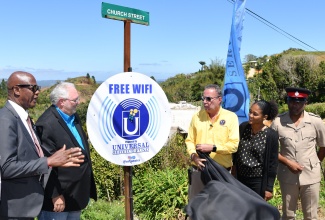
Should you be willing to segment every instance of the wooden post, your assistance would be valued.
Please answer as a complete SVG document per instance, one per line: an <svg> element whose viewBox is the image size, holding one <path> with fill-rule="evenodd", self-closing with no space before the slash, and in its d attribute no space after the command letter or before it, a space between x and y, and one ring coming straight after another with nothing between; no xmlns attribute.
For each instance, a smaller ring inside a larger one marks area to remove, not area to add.
<svg viewBox="0 0 325 220"><path fill-rule="evenodd" d="M133 206L132 185L132 167L130 166L125 166L124 169L124 184L125 204L125 216L126 220L133 220ZM124 72L128 72L130 69L132 72L131 67L131 63L130 61L131 57L130 48L131 42L130 44L131 34L131 22L127 20L125 21L124 22Z"/></svg>
<svg viewBox="0 0 325 220"><path fill-rule="evenodd" d="M124 166L124 184L125 202L125 219L128 220L133 220L133 205L132 186L132 167L130 166Z"/></svg>
<svg viewBox="0 0 325 220"><path fill-rule="evenodd" d="M131 57L131 51L130 47L131 43L130 41L131 37L131 22L127 20L125 21L124 22L124 72L128 72L129 67L131 67L131 61L130 63Z"/></svg>

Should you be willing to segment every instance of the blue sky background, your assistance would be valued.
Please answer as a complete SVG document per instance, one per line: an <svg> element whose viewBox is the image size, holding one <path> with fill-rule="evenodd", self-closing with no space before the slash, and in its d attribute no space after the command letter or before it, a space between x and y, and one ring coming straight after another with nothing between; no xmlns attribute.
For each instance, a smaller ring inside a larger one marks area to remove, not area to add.
<svg viewBox="0 0 325 220"><path fill-rule="evenodd" d="M33 0L0 0L0 78L6 78L13 72L19 70L29 71L39 80L53 79L60 80L88 74L95 77L97 81L102 81L115 74L123 72L123 22L107 19L101 17L101 0L86 0L82 1L70 0L43 1ZM180 73L188 74L198 71L201 66L198 62L203 60L208 64L217 59L225 62L228 46L233 5L229 0L202 0L198 1L180 0L162 0L158 1L150 0L113 0L105 2L150 12L150 26L131 24L131 64L133 71L152 76L161 81ZM324 23L322 17L325 4L323 0L304 1L282 0L247 0L246 7L292 35L320 51L325 51L325 36ZM241 53L242 60L247 54L253 54L257 56L270 55L281 52L291 47L312 50L291 40L275 31L246 13L244 25Z"/></svg>

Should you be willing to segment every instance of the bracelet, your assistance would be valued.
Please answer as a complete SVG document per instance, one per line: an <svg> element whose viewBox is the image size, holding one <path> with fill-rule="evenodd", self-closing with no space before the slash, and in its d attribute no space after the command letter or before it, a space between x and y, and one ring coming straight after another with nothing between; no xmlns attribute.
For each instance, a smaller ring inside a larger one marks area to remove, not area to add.
<svg viewBox="0 0 325 220"><path fill-rule="evenodd" d="M190 157L190 160L193 161L193 155L195 155L195 153L192 153Z"/></svg>

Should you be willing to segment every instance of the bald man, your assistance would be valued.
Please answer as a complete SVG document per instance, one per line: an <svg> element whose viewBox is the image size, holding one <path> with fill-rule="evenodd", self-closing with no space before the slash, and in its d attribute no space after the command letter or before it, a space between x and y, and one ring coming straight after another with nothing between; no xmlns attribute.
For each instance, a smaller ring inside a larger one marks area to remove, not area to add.
<svg viewBox="0 0 325 220"><path fill-rule="evenodd" d="M7 81L8 99L4 107L0 111L0 164L2 172L2 190L0 209L0 220L13 219L34 219L39 213L42 207L44 190L42 185L44 180L44 174L49 174L51 167L56 167L60 166L69 167L71 166L76 167L85 160L80 148L71 148L66 151L65 146L50 157L44 157L40 147L38 138L33 128L34 127L30 122L27 110L35 106L40 90L33 75L26 72L19 71L11 74Z"/></svg>

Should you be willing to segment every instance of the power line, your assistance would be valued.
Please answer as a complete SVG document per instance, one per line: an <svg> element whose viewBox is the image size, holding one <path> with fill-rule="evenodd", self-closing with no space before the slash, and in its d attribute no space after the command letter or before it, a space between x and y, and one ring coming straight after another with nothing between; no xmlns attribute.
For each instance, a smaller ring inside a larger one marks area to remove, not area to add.
<svg viewBox="0 0 325 220"><path fill-rule="evenodd" d="M249 15L266 25L274 30L292 41L306 48L306 46L317 52L321 52L320 51L313 47L301 40L284 30L270 22L257 14L249 9L245 7L245 8ZM234 0L226 0L229 2L233 4L234 2Z"/></svg>

